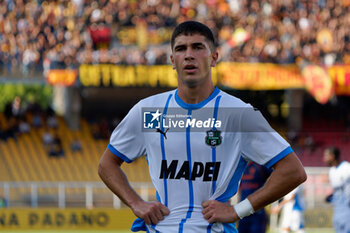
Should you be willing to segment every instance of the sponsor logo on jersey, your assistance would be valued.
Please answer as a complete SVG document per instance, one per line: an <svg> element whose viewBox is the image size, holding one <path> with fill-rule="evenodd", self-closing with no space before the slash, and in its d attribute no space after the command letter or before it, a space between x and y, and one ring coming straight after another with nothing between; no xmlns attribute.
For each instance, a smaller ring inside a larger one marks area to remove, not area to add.
<svg viewBox="0 0 350 233"><path fill-rule="evenodd" d="M198 119L189 115L177 113L169 114L163 114L159 109L155 110L143 111L143 129L170 129L169 128L182 131L183 129L190 128L202 129L221 128L222 124L221 120L217 120L212 117L208 117L204 114L202 119ZM161 132L160 131L157 130L157 132ZM164 130L161 131L165 132Z"/></svg>
<svg viewBox="0 0 350 233"><path fill-rule="evenodd" d="M192 167L190 167L189 161L184 161L181 166L178 160L172 160L168 167L168 160L162 160L160 174L159 179L178 179L193 180L212 181L216 181L219 173L221 162L208 162L204 163L200 162L194 162Z"/></svg>
<svg viewBox="0 0 350 233"><path fill-rule="evenodd" d="M215 130L209 130L211 131L207 131L207 137L206 135L205 140L206 144L214 148L215 147L221 144L222 140L222 139L221 135L220 137L221 131Z"/></svg>

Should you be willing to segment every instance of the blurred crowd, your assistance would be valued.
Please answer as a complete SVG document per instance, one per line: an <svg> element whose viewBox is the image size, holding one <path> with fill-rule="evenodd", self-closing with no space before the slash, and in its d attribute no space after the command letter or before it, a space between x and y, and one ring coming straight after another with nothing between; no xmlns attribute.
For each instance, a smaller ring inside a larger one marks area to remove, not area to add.
<svg viewBox="0 0 350 233"><path fill-rule="evenodd" d="M63 118L58 116L51 107L44 108L35 102L31 103L16 96L13 101L6 104L3 112L0 112L0 143L9 139L16 140L23 135L32 133L37 134L41 137L43 147L49 156L60 157L65 155L62 142L64 137L66 136L62 128L67 126L62 126ZM89 116L87 120L89 125L91 135L94 140L108 140L115 127L119 124L120 118L116 117L109 119L105 117L93 115L93 117ZM74 133L73 139L64 138L66 141L69 140L69 149L73 152L78 152L82 150L82 144L78 135Z"/></svg>
<svg viewBox="0 0 350 233"><path fill-rule="evenodd" d="M10 138L16 141L18 137L24 134L28 134L34 129L38 131L43 128L42 138L43 144L46 151L48 155L53 156L62 156L64 155L61 138L58 133L58 129L59 123L58 118L54 111L50 107L45 110L38 104L36 103L27 104L22 102L21 98L17 96L13 101L6 104L3 114L0 115L0 140L6 141Z"/></svg>
<svg viewBox="0 0 350 233"><path fill-rule="evenodd" d="M206 23L216 35L221 61L248 62L269 62L282 64L308 62L330 66L334 64L350 63L350 4L350 0L287 0L283 1L271 0L142 0L75 0L71 1L63 0L44 1L40 0L5 0L0 2L0 68L3 74L19 73L24 76L54 68L76 68L81 64L96 64L101 63L135 65L169 64L169 39L172 29L179 23L186 20L196 20Z"/></svg>

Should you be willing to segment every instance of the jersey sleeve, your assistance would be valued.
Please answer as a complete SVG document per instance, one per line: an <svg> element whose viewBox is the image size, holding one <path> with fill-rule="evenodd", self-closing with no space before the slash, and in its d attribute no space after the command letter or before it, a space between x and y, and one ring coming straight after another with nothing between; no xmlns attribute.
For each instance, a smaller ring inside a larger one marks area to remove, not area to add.
<svg viewBox="0 0 350 233"><path fill-rule="evenodd" d="M133 107L125 117L114 130L110 138L110 143L109 141L108 149L114 154L128 163L145 154L145 150L144 139L142 131L142 123L141 108L138 104Z"/></svg>
<svg viewBox="0 0 350 233"><path fill-rule="evenodd" d="M259 111L251 107L247 107L242 113L240 122L241 130L241 136L240 149L244 157L248 160L253 161L261 165L264 165L268 168L270 168L281 159L293 151L287 141L280 136L268 123Z"/></svg>

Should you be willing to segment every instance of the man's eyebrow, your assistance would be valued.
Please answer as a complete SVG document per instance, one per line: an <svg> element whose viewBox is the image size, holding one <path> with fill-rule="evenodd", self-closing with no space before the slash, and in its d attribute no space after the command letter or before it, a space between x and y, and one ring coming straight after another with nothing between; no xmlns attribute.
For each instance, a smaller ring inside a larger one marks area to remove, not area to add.
<svg viewBox="0 0 350 233"><path fill-rule="evenodd" d="M193 46L205 46L204 43L200 42L196 42L194 43L190 44Z"/></svg>
<svg viewBox="0 0 350 233"><path fill-rule="evenodd" d="M186 44L179 44L175 46L174 45L174 49L185 47L186 47Z"/></svg>
<svg viewBox="0 0 350 233"><path fill-rule="evenodd" d="M204 43L200 42L193 42L195 43L191 43L190 46L205 46ZM174 48L174 49L178 48L187 47L187 44L177 44L179 45L175 45Z"/></svg>

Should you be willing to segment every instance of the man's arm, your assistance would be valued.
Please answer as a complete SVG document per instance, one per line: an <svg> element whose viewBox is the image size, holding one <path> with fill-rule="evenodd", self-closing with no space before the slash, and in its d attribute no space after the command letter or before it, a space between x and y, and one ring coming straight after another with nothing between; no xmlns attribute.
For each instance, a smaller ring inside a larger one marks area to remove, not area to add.
<svg viewBox="0 0 350 233"><path fill-rule="evenodd" d="M305 170L300 161L294 152L292 152L274 165L273 166L274 170L269 178L263 187L252 194L248 198L252 205L254 210L258 210L271 203L281 198L290 192L302 183L306 181L307 177Z"/></svg>
<svg viewBox="0 0 350 233"><path fill-rule="evenodd" d="M126 205L130 207L135 215L143 219L147 225L156 224L161 220L163 220L165 216L169 214L168 208L159 202L145 202L135 191L130 185L128 181L126 176L122 170L121 166L124 161L115 155L107 148L101 158L99 163L98 172L99 175L102 180L112 192L118 196Z"/></svg>
<svg viewBox="0 0 350 233"><path fill-rule="evenodd" d="M251 194L248 198L254 210L256 211L275 201L280 199L299 185L305 181L307 177L304 169L301 163L293 151L285 157L279 161L273 166L274 170L271 175L262 188ZM211 200L205 202L202 204L204 217L206 219L211 223L216 222L235 222L239 220L239 218L236 212L232 206L216 201Z"/></svg>

